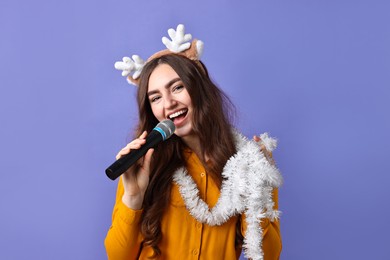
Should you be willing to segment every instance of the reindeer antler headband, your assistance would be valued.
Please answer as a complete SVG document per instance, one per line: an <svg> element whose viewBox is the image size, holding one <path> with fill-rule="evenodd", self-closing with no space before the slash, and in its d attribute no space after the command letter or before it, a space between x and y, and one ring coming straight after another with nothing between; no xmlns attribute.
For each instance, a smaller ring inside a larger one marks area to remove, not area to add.
<svg viewBox="0 0 390 260"><path fill-rule="evenodd" d="M156 58L160 57L164 55L173 53L185 56L186 57L199 63L199 60L203 50L203 42L199 40L195 39L191 42L192 36L191 34L185 34L185 30L184 25L180 24L177 27L176 31L171 28L167 31L171 39L170 41L167 37L162 37L162 42L167 48L156 53L151 56L146 62L137 55L133 55L132 59L128 57L123 57L122 61L115 62L115 68L118 70L122 70L122 76L126 76L128 83L138 86L139 81L139 77L145 64L150 61Z"/></svg>

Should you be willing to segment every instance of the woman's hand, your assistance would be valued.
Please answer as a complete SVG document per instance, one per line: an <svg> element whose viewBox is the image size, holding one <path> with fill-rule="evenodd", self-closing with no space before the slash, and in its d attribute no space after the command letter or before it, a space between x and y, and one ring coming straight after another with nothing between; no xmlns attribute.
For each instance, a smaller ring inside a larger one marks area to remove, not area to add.
<svg viewBox="0 0 390 260"><path fill-rule="evenodd" d="M262 142L261 144L261 139L260 137L255 135L254 137L253 135L253 140L258 143L260 144L260 149L261 151L264 155L268 161L271 165L275 165L275 162L272 157L272 152L266 149L265 145Z"/></svg>
<svg viewBox="0 0 390 260"><path fill-rule="evenodd" d="M150 167L151 157L153 153L154 149L149 149L145 156L141 158L122 175L122 179L124 188L124 194L122 197L122 202L128 207L135 210L141 209L144 197L144 195L149 183ZM128 154L131 150L138 149L145 144L146 140L147 133L148 132L144 131L139 138L133 140L116 155L116 159L120 158L126 154Z"/></svg>

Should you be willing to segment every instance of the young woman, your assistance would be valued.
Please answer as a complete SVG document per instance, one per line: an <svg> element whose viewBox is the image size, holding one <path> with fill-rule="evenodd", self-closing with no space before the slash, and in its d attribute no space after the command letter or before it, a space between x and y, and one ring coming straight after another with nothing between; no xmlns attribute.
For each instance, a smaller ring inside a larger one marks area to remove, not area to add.
<svg viewBox="0 0 390 260"><path fill-rule="evenodd" d="M191 59L186 55L169 52L150 58L142 69L138 83L139 124L136 138L118 153L117 159L135 149L139 149L145 142L146 137L159 121L170 119L175 123L175 134L169 139L161 143L154 149L150 149L142 159L123 174L119 181L111 228L109 229L105 242L108 258L113 260L144 259L152 258L161 259L238 259L243 247L248 258L256 259L279 259L281 248L281 241L277 211L277 188L281 181L281 177L275 167L267 160L268 152L242 136L230 125L231 104L223 93L210 79L206 68L199 60ZM255 137L255 141L260 141L259 137Z"/></svg>

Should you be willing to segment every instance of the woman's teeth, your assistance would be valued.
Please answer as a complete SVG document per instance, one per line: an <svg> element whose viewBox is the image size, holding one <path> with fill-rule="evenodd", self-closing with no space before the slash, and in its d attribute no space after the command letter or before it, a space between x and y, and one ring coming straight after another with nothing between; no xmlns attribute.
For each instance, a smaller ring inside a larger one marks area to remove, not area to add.
<svg viewBox="0 0 390 260"><path fill-rule="evenodd" d="M179 116L185 113L186 111L187 110L182 110L177 112L176 112L170 115L169 116L170 119L174 119L174 118Z"/></svg>

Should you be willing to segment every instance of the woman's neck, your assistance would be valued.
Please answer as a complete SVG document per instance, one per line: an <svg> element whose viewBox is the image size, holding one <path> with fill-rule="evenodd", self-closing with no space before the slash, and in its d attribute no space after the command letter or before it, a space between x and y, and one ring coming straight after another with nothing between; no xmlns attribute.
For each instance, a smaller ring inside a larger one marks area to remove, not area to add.
<svg viewBox="0 0 390 260"><path fill-rule="evenodd" d="M201 161L206 162L208 161L208 157L202 149L200 144L200 140L198 136L194 135L190 135L192 136L188 136L182 137L183 142L196 154Z"/></svg>

